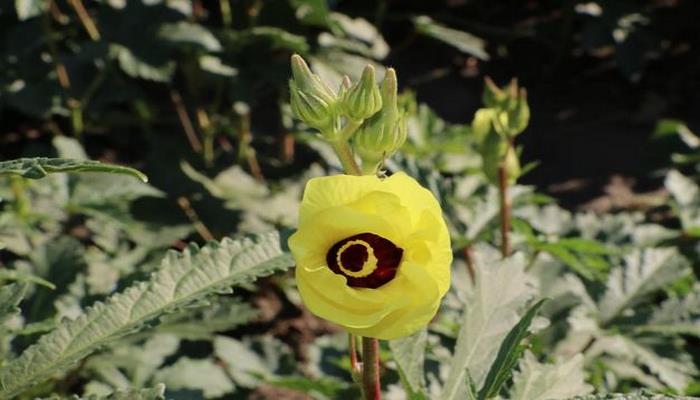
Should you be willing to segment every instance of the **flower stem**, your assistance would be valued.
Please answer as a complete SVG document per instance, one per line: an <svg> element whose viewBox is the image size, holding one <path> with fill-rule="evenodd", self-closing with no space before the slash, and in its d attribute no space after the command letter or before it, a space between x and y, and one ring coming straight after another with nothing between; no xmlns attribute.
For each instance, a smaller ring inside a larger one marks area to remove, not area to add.
<svg viewBox="0 0 700 400"><path fill-rule="evenodd" d="M375 338L362 337L363 359L362 381L363 391L366 400L381 400L381 389L379 369L379 340Z"/></svg>
<svg viewBox="0 0 700 400"><path fill-rule="evenodd" d="M338 140L331 143L335 152L337 155L344 169L346 174L355 175L362 175L362 171L355 159L351 148L346 140Z"/></svg>
<svg viewBox="0 0 700 400"><path fill-rule="evenodd" d="M357 348L357 337L349 332L348 335L348 339L350 358L350 365L351 375L354 382L360 384L361 380L362 367L358 359Z"/></svg>
<svg viewBox="0 0 700 400"><path fill-rule="evenodd" d="M498 169L499 185L500 208L501 222L501 251L504 258L509 256L511 252L510 235L510 202L508 194L508 174L506 169L505 162L501 162Z"/></svg>

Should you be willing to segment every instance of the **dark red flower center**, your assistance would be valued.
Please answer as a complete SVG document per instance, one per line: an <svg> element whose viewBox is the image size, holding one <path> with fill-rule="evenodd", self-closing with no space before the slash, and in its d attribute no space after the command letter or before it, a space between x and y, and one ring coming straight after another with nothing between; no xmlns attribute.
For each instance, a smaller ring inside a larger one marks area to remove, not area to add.
<svg viewBox="0 0 700 400"><path fill-rule="evenodd" d="M403 250L387 239L372 233L361 233L344 239L333 245L328 252L326 258L327 264L334 273L347 277L347 284L352 287L377 288L392 280L395 276L402 258Z"/></svg>

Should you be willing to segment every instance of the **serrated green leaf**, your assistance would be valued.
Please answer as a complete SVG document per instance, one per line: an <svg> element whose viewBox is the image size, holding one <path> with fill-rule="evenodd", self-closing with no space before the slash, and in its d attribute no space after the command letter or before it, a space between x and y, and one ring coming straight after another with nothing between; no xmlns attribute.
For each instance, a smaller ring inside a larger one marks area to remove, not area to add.
<svg viewBox="0 0 700 400"><path fill-rule="evenodd" d="M401 379L410 397L415 394L424 392L425 385L424 372L425 351L426 347L428 334L426 329L423 329L408 337L389 341L389 346L391 350L394 360L397 364Z"/></svg>
<svg viewBox="0 0 700 400"><path fill-rule="evenodd" d="M519 372L514 373L513 386L508 396L509 400L540 400L561 399L579 395L584 395L592 392L592 386L585 383L583 367L584 356L579 354L567 360L562 360L553 364L539 363L532 353L527 350L520 363Z"/></svg>
<svg viewBox="0 0 700 400"><path fill-rule="evenodd" d="M475 247L474 255L476 270L476 283L467 295L453 358L450 363L450 371L441 395L441 399L450 399L462 398L465 382L465 374L468 370L477 386L483 384L490 366L496 358L500 345L508 333L520 320L518 313L536 293L533 280L524 270L525 260L521 253L504 260L486 258L486 252Z"/></svg>
<svg viewBox="0 0 700 400"><path fill-rule="evenodd" d="M651 393L646 391L641 391L641 392L629 394L602 394L582 396L573 397L566 400L692 400L697 398L682 396L671 396Z"/></svg>
<svg viewBox="0 0 700 400"><path fill-rule="evenodd" d="M105 396L90 395L82 397L76 395L68 398L68 400L165 400L164 391L165 393L165 384L160 383L152 388L136 389L121 391L117 391L109 395ZM59 400L61 397L51 397L42 400Z"/></svg>
<svg viewBox="0 0 700 400"><path fill-rule="evenodd" d="M692 180L684 176L676 170L669 172L665 180L665 186L672 196L675 203L675 208L684 230L691 231L697 231L700 227L700 187Z"/></svg>
<svg viewBox="0 0 700 400"><path fill-rule="evenodd" d="M137 178L144 182L148 181L147 176L135 169L123 166L102 163L98 161L55 158L38 157L36 158L23 158L0 162L0 175L17 175L31 179L38 179L46 177L49 173L70 172L98 172L129 175Z"/></svg>
<svg viewBox="0 0 700 400"><path fill-rule="evenodd" d="M607 354L624 361L631 362L644 368L644 373L648 374L678 392L683 392L693 376L697 376L699 371L692 361L689 356L677 355L673 357L657 353L653 347L641 340L619 334L599 338L594 342L586 353L586 359L592 359Z"/></svg>
<svg viewBox="0 0 700 400"><path fill-rule="evenodd" d="M636 250L624 258L624 265L614 268L610 273L606 286L606 291L599 303L599 320L603 325L608 323L618 316L625 310L634 306L645 299L645 296L658 290L690 272L688 262L673 248L652 248L654 249Z"/></svg>
<svg viewBox="0 0 700 400"><path fill-rule="evenodd" d="M125 382L134 387L141 387L152 381L153 376L167 358L176 353L180 345L180 340L175 335L158 333L152 334L141 344L133 344L137 336L128 337L123 339L124 342L133 342L123 345L117 344L109 351L90 357L84 366L84 370L94 371L103 381L111 386L119 388L123 387Z"/></svg>
<svg viewBox="0 0 700 400"><path fill-rule="evenodd" d="M700 337L700 284L696 283L691 292L682 297L673 297L666 300L657 308L653 312L648 322L636 328L636 332L646 332L667 335L688 335Z"/></svg>
<svg viewBox="0 0 700 400"><path fill-rule="evenodd" d="M18 305L22 300L26 292L28 285L25 283L14 283L0 287L0 326L8 319L17 313L19 313Z"/></svg>
<svg viewBox="0 0 700 400"><path fill-rule="evenodd" d="M223 336L217 336L213 343L215 354L224 362L227 367L229 375L232 376L236 383L244 387L253 388L259 385L260 381L268 378L272 376L270 369L265 364L262 358L258 354L243 343L235 339Z"/></svg>
<svg viewBox="0 0 700 400"><path fill-rule="evenodd" d="M185 315L167 315L162 319L160 324L156 328L158 332L170 333L182 338L190 340L198 340L211 339L213 335L218 332L225 332L245 323L249 322L258 316L259 311L246 303L243 303L239 300L226 297L221 297L213 304L203 308L197 312L192 312Z"/></svg>
<svg viewBox="0 0 700 400"><path fill-rule="evenodd" d="M152 275L149 280L132 286L121 293L112 296L104 303L97 303L75 320L61 322L55 330L39 339L37 343L30 347L0 370L0 398L10 397L64 369L104 345L141 327L146 323L154 320L164 314L181 308L226 288L248 283L257 278L288 267L292 264L290 256L282 252L277 233L258 236L254 239L231 240L227 238L220 242L212 242L201 248L191 244L183 253L170 252L165 258L160 269Z"/></svg>
<svg viewBox="0 0 700 400"><path fill-rule="evenodd" d="M158 371L155 376L156 381L164 382L171 389L184 389L197 390L202 392L204 398L217 398L234 391L235 387L226 374L223 368L213 359L194 359L187 357L182 357L174 364Z"/></svg>
<svg viewBox="0 0 700 400"><path fill-rule="evenodd" d="M533 305L509 333L501 344L497 357L491 366L484 383L478 394L479 400L485 400L498 394L508 378L510 377L517 362L524 350L520 343L528 334L528 330L533 319L546 300L542 299Z"/></svg>

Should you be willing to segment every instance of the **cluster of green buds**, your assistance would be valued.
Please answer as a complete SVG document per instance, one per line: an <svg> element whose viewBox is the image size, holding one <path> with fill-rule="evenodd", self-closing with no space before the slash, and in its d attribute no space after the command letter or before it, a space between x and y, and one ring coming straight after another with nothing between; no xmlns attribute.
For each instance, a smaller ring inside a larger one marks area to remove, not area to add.
<svg viewBox="0 0 700 400"><path fill-rule="evenodd" d="M386 71L381 90L381 98L384 105L381 110L362 125L355 137L355 148L362 159L365 172L376 171L387 157L391 156L405 141L407 136L407 123L405 114L398 106L397 78L395 70L391 68Z"/></svg>
<svg viewBox="0 0 700 400"><path fill-rule="evenodd" d="M483 100L486 107L477 111L472 123L472 130L479 145L479 151L482 155L483 171L490 182L497 184L501 178L500 174L504 173L508 184L514 184L521 172L520 164L514 144L515 137L526 129L529 123L530 111L527 101L527 94L524 88L518 87L517 80L513 79L508 85L502 88L497 86L491 79L486 78Z"/></svg>
<svg viewBox="0 0 700 400"><path fill-rule="evenodd" d="M317 75L312 72L301 56L293 55L291 60L292 78L289 83L291 108L296 117L311 127L317 129L322 137L331 143L337 151L350 143L363 162L363 173L369 174L376 173L384 160L400 148L406 138L406 121L404 113L400 111L397 101L397 79L394 69L387 69L385 76L380 88L376 81L375 68L371 65L366 66L359 80L353 84L346 75L336 93Z"/></svg>

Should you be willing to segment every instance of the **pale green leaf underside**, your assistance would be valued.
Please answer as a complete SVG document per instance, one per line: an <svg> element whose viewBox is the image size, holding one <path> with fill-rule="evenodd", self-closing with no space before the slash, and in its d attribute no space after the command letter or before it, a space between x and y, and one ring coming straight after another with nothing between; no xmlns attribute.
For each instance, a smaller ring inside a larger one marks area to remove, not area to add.
<svg viewBox="0 0 700 400"><path fill-rule="evenodd" d="M84 397L73 396L67 399L74 400L164 400L165 385L159 384L152 388L137 389L122 391L118 391L106 396L89 395ZM58 397L51 397L44 400L56 400L61 399Z"/></svg>
<svg viewBox="0 0 700 400"><path fill-rule="evenodd" d="M23 158L5 161L0 161L0 175L17 175L31 179L38 179L46 177L49 173L68 172L99 172L129 175L137 178L144 182L149 181L146 175L135 169L123 166L102 163L94 160L84 160L56 158L37 157L39 158Z"/></svg>
<svg viewBox="0 0 700 400"><path fill-rule="evenodd" d="M489 368L495 359L502 341L520 319L519 312L536 293L532 279L524 270L525 260L520 253L506 260L494 260L486 259L486 253L475 247L476 283L467 295L465 308L447 380L440 398L444 400L460 399L464 391L465 374L468 370L476 386L480 387L485 379Z"/></svg>
<svg viewBox="0 0 700 400"><path fill-rule="evenodd" d="M0 398L10 397L64 369L109 342L140 328L143 324L196 301L210 294L228 290L233 286L251 282L258 277L267 275L292 265L291 257L281 250L277 232L250 239L237 240L225 239L220 242L212 242L201 248L191 244L183 253L170 252L163 261L160 269L152 275L148 281L139 283L87 309L83 315L72 321L63 320L52 333L47 334L0 370Z"/></svg>
<svg viewBox="0 0 700 400"><path fill-rule="evenodd" d="M511 400L543 400L568 398L573 396L586 394L592 392L592 386L585 383L583 368L584 357L580 353L566 360L561 360L554 364L540 363L531 352L526 352L520 363L519 371L514 374L512 389L508 397Z"/></svg>
<svg viewBox="0 0 700 400"><path fill-rule="evenodd" d="M425 387L424 376L425 351L428 337L427 330L423 329L408 337L389 341L389 346L391 350L394 360L397 364L402 380L411 393L419 393L423 391Z"/></svg>
<svg viewBox="0 0 700 400"><path fill-rule="evenodd" d="M17 307L23 298L25 294L28 285L25 283L14 283L0 287L0 326L9 318L19 311Z"/></svg>
<svg viewBox="0 0 700 400"><path fill-rule="evenodd" d="M639 392L641 393L625 394L605 394L582 396L574 397L567 400L675 400L692 400L692 397L676 396L672 396L653 394L645 392Z"/></svg>
<svg viewBox="0 0 700 400"><path fill-rule="evenodd" d="M602 324L609 323L627 309L633 307L641 301L648 295L690 272L687 261L674 248L655 248L642 251L635 251L625 257L625 266L612 269L606 285L607 289L599 304L599 318Z"/></svg>

